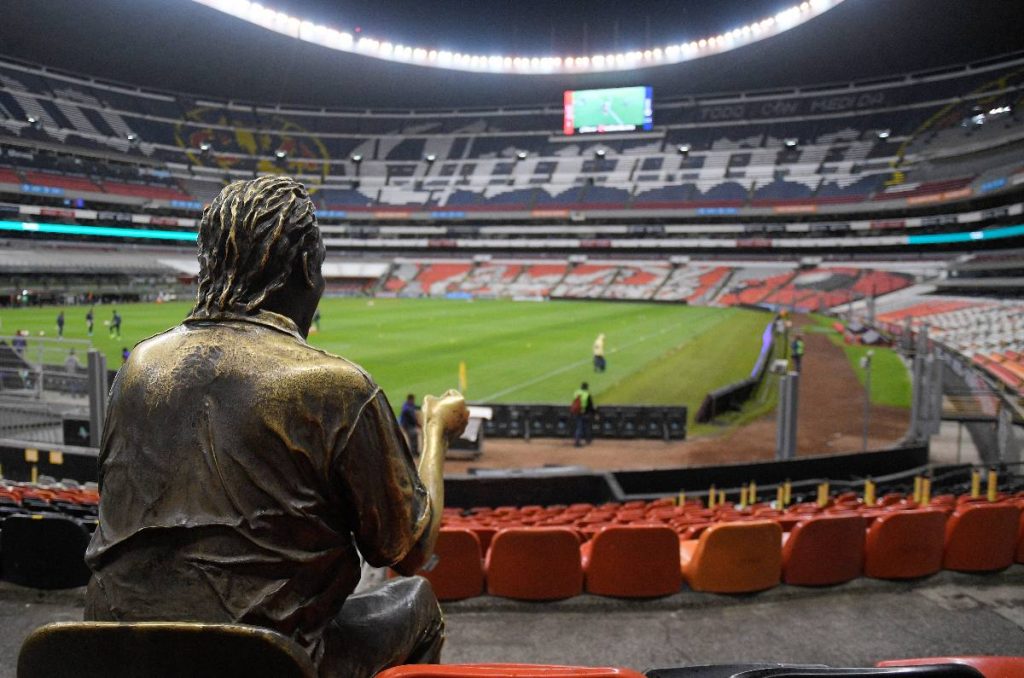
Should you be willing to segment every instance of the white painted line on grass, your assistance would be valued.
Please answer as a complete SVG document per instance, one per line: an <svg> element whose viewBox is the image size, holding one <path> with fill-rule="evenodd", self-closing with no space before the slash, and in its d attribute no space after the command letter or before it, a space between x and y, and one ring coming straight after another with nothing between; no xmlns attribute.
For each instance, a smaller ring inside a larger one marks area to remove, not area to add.
<svg viewBox="0 0 1024 678"><path fill-rule="evenodd" d="M479 399L479 402L490 402L495 399L541 382L555 376L577 368L590 363L590 359L584 359L566 365L558 369L501 390ZM681 327L684 323L680 322L653 333L641 337L630 343L612 349L607 353L612 354L630 348L655 337Z"/></svg>

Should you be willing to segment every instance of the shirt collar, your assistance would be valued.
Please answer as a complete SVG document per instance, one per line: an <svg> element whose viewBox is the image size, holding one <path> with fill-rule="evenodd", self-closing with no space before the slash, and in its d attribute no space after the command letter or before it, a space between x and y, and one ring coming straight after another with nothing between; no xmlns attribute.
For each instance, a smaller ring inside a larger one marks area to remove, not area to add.
<svg viewBox="0 0 1024 678"><path fill-rule="evenodd" d="M302 342L306 341L293 320L283 315L265 310L258 310L252 314L245 314L223 311L210 314L191 314L184 322L245 322L265 326L292 336Z"/></svg>

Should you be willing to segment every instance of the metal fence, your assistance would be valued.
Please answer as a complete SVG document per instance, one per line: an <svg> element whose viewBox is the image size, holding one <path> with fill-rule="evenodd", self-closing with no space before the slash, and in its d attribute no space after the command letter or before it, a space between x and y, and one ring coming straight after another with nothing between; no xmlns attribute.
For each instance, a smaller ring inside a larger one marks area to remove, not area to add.
<svg viewBox="0 0 1024 678"><path fill-rule="evenodd" d="M33 337L26 334L0 337L0 437L39 443L62 443L66 441L65 427L89 418L90 406L87 361L91 345L89 341Z"/></svg>

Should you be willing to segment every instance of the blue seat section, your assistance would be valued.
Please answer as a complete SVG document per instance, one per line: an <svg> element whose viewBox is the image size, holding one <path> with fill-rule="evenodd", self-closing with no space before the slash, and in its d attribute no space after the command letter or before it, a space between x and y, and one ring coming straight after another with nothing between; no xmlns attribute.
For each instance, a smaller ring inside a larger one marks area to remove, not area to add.
<svg viewBox="0 0 1024 678"><path fill-rule="evenodd" d="M752 198L756 200L791 200L805 198L810 198L813 194L813 189L802 183L790 182L777 178L771 182L757 187Z"/></svg>
<svg viewBox="0 0 1024 678"><path fill-rule="evenodd" d="M816 197L820 198L850 196L867 196L881 189L886 178L885 174L877 174L861 178L845 186L841 186L838 182L826 178L817 191Z"/></svg>
<svg viewBox="0 0 1024 678"><path fill-rule="evenodd" d="M683 202L693 200L696 189L693 184L677 184L656 188L641 192L638 191L634 196L634 204L638 203L677 202Z"/></svg>
<svg viewBox="0 0 1024 678"><path fill-rule="evenodd" d="M614 187L599 185L588 186L583 199L584 203L624 204L630 200L630 191L623 189Z"/></svg>

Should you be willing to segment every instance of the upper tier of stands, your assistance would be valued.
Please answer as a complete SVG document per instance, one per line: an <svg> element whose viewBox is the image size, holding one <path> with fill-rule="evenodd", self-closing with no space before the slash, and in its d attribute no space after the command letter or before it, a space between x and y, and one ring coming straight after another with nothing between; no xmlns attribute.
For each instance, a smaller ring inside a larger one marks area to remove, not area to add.
<svg viewBox="0 0 1024 678"><path fill-rule="evenodd" d="M1024 80L1023 62L1015 61L936 74L900 77L885 82L769 93L750 93L656 103L654 132L584 137L561 135L560 110L550 107L494 111L390 112L306 110L201 100L122 87L18 64L0 62L0 136L24 149L0 159L0 183L26 193L103 194L166 202L199 203L210 199L228 179L250 177L255 173L289 172L313 187L320 208L359 213L388 208L411 210L534 212L555 209L596 210L644 210L765 208L824 211L855 203L874 210L880 200L910 205L958 199L1006 188L1023 179L1016 145L1024 138L1018 107ZM58 164L31 148L76 149L80 156ZM133 162L111 173L99 157Z"/></svg>

